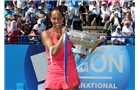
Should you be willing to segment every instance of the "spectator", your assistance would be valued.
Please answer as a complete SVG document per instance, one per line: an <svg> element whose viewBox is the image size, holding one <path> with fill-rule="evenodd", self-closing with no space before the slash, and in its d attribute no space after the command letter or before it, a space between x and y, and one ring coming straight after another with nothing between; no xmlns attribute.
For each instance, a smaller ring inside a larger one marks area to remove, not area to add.
<svg viewBox="0 0 140 90"><path fill-rule="evenodd" d="M133 1L132 4L131 10L131 14L133 22L133 25L132 26L135 31L135 1Z"/></svg>
<svg viewBox="0 0 140 90"><path fill-rule="evenodd" d="M48 7L49 11L56 7L57 5L57 0L47 0L48 5L49 3Z"/></svg>
<svg viewBox="0 0 140 90"><path fill-rule="evenodd" d="M35 4L37 8L38 7L41 5L41 0L35 0Z"/></svg>
<svg viewBox="0 0 140 90"><path fill-rule="evenodd" d="M33 15L33 17L36 12L36 8L34 8L30 7L27 11L26 14L28 12L32 13L30 14Z"/></svg>
<svg viewBox="0 0 140 90"><path fill-rule="evenodd" d="M77 5L82 6L80 5L84 3L82 2L86 2L86 6L90 6L89 5L90 0L81 0L81 2L77 2L80 4Z"/></svg>
<svg viewBox="0 0 140 90"><path fill-rule="evenodd" d="M22 19L23 18L25 14L24 11L21 6L17 6L16 11L19 15L19 17L20 15Z"/></svg>
<svg viewBox="0 0 140 90"><path fill-rule="evenodd" d="M17 23L17 29L20 30L22 25L22 19L20 15L18 14L20 13L17 13L18 17L16 21Z"/></svg>
<svg viewBox="0 0 140 90"><path fill-rule="evenodd" d="M101 12L102 22L103 23L104 23L109 19L110 15L110 11L109 7L108 7L106 2L102 2Z"/></svg>
<svg viewBox="0 0 140 90"><path fill-rule="evenodd" d="M109 0L97 0L100 1L100 5L99 6L101 7L103 2L105 2L107 5Z"/></svg>
<svg viewBox="0 0 140 90"><path fill-rule="evenodd" d="M89 6L86 6L86 2L83 1L83 5L79 7L81 8L79 9L80 13L80 19L82 22L84 26L86 24L87 27L88 25L89 15L88 11L89 13ZM84 21L84 17L86 20L87 21Z"/></svg>
<svg viewBox="0 0 140 90"><path fill-rule="evenodd" d="M22 9L25 9L26 7L27 0L13 0L13 4L16 9L18 6L22 7Z"/></svg>
<svg viewBox="0 0 140 90"><path fill-rule="evenodd" d="M112 36L120 36L115 38L111 38L111 40L114 46L115 45L124 45L125 39L126 38L118 38L120 37L124 35L123 34L121 31L121 26L117 26L115 32L112 33Z"/></svg>
<svg viewBox="0 0 140 90"><path fill-rule="evenodd" d="M36 22L35 15L35 9L31 8L30 7L28 11L27 11L23 20L25 23L25 21L28 17L30 21L29 23L31 24L32 28L33 26Z"/></svg>
<svg viewBox="0 0 140 90"><path fill-rule="evenodd" d="M133 14L135 14L135 1L133 1L132 4L131 11L131 15L134 16Z"/></svg>
<svg viewBox="0 0 140 90"><path fill-rule="evenodd" d="M35 19L35 17L36 9L35 9L31 7L32 8L29 8L25 14L25 18L30 18Z"/></svg>
<svg viewBox="0 0 140 90"><path fill-rule="evenodd" d="M27 6L26 4L27 9L31 8L35 9L36 8L35 1L33 0L28 0L27 2Z"/></svg>
<svg viewBox="0 0 140 90"><path fill-rule="evenodd" d="M121 17L119 16L120 12L119 11L115 11L114 14L113 12L110 18L110 22L112 23L112 26L116 28L116 27L121 25ZM114 28L113 27L113 29L114 29Z"/></svg>
<svg viewBox="0 0 140 90"><path fill-rule="evenodd" d="M9 36L10 36L12 37L10 37L9 37L8 41L14 43L12 42L17 43L18 42L18 38L17 37L13 37L12 36L16 36L20 34L19 33L17 25L17 21L18 17L17 13L14 13L12 18L13 18L11 22L9 34Z"/></svg>
<svg viewBox="0 0 140 90"><path fill-rule="evenodd" d="M26 3L27 5L27 0L13 0L13 4L15 8L21 7L21 8L24 13L25 14L25 13L27 10ZM24 15L22 15L24 16L26 15Z"/></svg>
<svg viewBox="0 0 140 90"><path fill-rule="evenodd" d="M8 20L6 17L4 20L4 32L6 35L7 32Z"/></svg>
<svg viewBox="0 0 140 90"><path fill-rule="evenodd" d="M128 6L128 2L124 2L122 9L122 19L124 19L127 12L130 12L130 7Z"/></svg>
<svg viewBox="0 0 140 90"><path fill-rule="evenodd" d="M9 16L8 19L6 28L7 32L7 36L8 36L10 32L10 28L12 19L12 16Z"/></svg>
<svg viewBox="0 0 140 90"><path fill-rule="evenodd" d="M38 9L38 11L35 15L36 20L39 20L40 18L41 22L43 22L46 26L46 16L47 16L45 12L43 10L42 6L39 6Z"/></svg>
<svg viewBox="0 0 140 90"><path fill-rule="evenodd" d="M5 36L9 36L10 31L10 27L12 19L11 15L10 17L9 15L7 18L7 21L5 20L4 24L5 22L4 28L4 32ZM5 42L9 41L8 40L8 37L5 37Z"/></svg>
<svg viewBox="0 0 140 90"><path fill-rule="evenodd" d="M127 2L127 3L130 8L130 1L132 0L120 0L120 6L123 7L124 3Z"/></svg>
<svg viewBox="0 0 140 90"><path fill-rule="evenodd" d="M122 29L123 35L126 36L133 36L133 29L131 25L130 26L130 22L126 21L125 20L124 25Z"/></svg>
<svg viewBox="0 0 140 90"><path fill-rule="evenodd" d="M70 27L72 23L73 16L79 16L79 11L78 0L69 0L68 4L69 2L69 14L68 12L69 18L69 22L68 26Z"/></svg>
<svg viewBox="0 0 140 90"><path fill-rule="evenodd" d="M127 12L124 19L122 20L121 24L124 25L124 22L127 21L129 22L132 27L134 23L131 17L131 13L129 12Z"/></svg>
<svg viewBox="0 0 140 90"><path fill-rule="evenodd" d="M113 0L111 7L110 5L110 10L112 13L114 9L116 12L116 10L120 11L121 10L119 5L114 1Z"/></svg>
<svg viewBox="0 0 140 90"><path fill-rule="evenodd" d="M10 1L4 0L4 8L7 8L5 7L10 6Z"/></svg>
<svg viewBox="0 0 140 90"><path fill-rule="evenodd" d="M100 15L100 9L98 0L90 2L92 4L90 5L89 6L89 25L92 26L93 26L93 23L96 23L96 25L100 25L100 18L101 20Z"/></svg>
<svg viewBox="0 0 140 90"><path fill-rule="evenodd" d="M112 6L114 3L115 1L116 5L120 6L120 0L109 0L108 5L108 6Z"/></svg>
<svg viewBox="0 0 140 90"><path fill-rule="evenodd" d="M4 17L12 16L12 14L13 14L9 5L8 7L7 5L6 10L4 14Z"/></svg>
<svg viewBox="0 0 140 90"><path fill-rule="evenodd" d="M47 16L48 12L48 8L46 6L45 0L41 0L41 5L40 5Z"/></svg>
<svg viewBox="0 0 140 90"><path fill-rule="evenodd" d="M38 23L33 26L36 27L38 31L36 31L40 34L46 29L40 24L42 23L40 19L36 22Z"/></svg>
<svg viewBox="0 0 140 90"><path fill-rule="evenodd" d="M34 26L31 32L28 36L30 36L29 39L30 37L30 42L38 44L36 43L38 43L42 40L41 39L40 37L36 37L40 35L40 33L38 33L38 27L36 26Z"/></svg>
<svg viewBox="0 0 140 90"><path fill-rule="evenodd" d="M29 22L30 22L29 18L27 18L26 21L22 26L20 30L21 34L24 35L29 35L32 29L32 27Z"/></svg>
<svg viewBox="0 0 140 90"><path fill-rule="evenodd" d="M110 16L110 20L105 23L104 28L104 32L108 32L106 31L111 30L111 26L113 26L112 29L114 30L116 27L121 25L121 19L118 15L118 11L115 11L112 16L111 18Z"/></svg>

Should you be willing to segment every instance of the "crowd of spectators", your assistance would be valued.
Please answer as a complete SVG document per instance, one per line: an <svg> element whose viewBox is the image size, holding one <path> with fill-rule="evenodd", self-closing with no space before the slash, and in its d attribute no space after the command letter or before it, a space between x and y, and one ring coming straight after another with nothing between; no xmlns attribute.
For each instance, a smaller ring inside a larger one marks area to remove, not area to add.
<svg viewBox="0 0 140 90"><path fill-rule="evenodd" d="M47 30L52 27L49 16L50 10L54 8L55 7L60 7L64 13L65 17L63 25L66 26L70 27L74 16L79 16L80 20L82 26L104 26L103 31L105 33L110 36L134 36L135 34L135 1L133 0L5 0L4 7L4 26L5 42L20 42L21 39L20 39L16 37L10 37L13 36L19 36L17 35L24 36L30 36L23 39L26 41L32 42L36 41L41 43L41 39L33 36L39 36L45 30ZM113 44L124 44L125 40L125 38L122 39L118 38L112 38L111 40Z"/></svg>

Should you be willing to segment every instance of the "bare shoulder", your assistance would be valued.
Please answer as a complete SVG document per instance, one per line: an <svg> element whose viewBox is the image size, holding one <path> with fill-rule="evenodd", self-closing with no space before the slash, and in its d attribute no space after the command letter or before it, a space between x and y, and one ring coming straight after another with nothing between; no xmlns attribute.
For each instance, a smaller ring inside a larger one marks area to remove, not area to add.
<svg viewBox="0 0 140 90"><path fill-rule="evenodd" d="M46 30L42 32L41 35L42 38L51 36L51 34L49 30Z"/></svg>

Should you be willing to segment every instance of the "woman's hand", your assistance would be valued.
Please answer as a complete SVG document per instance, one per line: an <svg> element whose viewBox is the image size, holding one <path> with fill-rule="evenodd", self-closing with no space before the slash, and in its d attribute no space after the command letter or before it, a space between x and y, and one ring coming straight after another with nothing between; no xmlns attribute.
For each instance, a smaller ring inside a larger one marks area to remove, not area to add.
<svg viewBox="0 0 140 90"><path fill-rule="evenodd" d="M100 38L98 42L99 44L103 42L104 42L104 36L100 36Z"/></svg>
<svg viewBox="0 0 140 90"><path fill-rule="evenodd" d="M85 59L87 56L88 55L80 54L79 55L80 57Z"/></svg>
<svg viewBox="0 0 140 90"><path fill-rule="evenodd" d="M67 27L63 27L62 30L62 34L69 31Z"/></svg>

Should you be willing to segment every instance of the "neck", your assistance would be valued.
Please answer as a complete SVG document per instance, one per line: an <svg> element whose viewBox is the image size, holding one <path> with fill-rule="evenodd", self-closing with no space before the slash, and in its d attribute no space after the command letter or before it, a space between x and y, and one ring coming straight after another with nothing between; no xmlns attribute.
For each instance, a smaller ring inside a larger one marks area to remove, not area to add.
<svg viewBox="0 0 140 90"><path fill-rule="evenodd" d="M62 33L62 27L58 28L52 27L53 31L57 33Z"/></svg>

